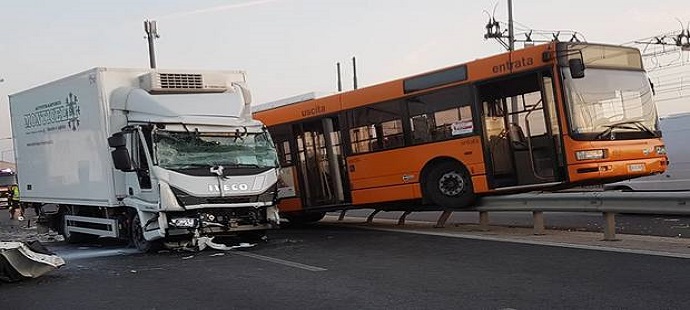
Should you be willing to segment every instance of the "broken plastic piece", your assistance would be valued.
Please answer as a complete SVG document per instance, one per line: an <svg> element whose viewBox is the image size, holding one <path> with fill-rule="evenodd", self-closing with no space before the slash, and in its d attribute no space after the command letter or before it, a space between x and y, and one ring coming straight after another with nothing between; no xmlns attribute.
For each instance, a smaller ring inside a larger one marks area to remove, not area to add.
<svg viewBox="0 0 690 310"><path fill-rule="evenodd" d="M194 242L195 242L197 246L199 251L203 251L207 247L217 250L225 251L226 250L231 250L239 248L247 248L255 246L256 244L245 243L241 243L238 245L232 246L228 246L224 244L221 244L213 242L214 237L207 237L203 236L201 237L195 238Z"/></svg>
<svg viewBox="0 0 690 310"><path fill-rule="evenodd" d="M30 244L19 242L0 242L0 281L9 282L14 282L19 281L25 278L36 278L63 266L65 262L62 258L50 252L37 242Z"/></svg>

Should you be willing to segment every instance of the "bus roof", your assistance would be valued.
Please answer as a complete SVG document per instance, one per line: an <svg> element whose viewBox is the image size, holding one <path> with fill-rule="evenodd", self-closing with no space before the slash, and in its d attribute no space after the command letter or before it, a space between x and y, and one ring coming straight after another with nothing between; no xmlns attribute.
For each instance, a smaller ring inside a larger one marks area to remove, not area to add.
<svg viewBox="0 0 690 310"><path fill-rule="evenodd" d="M307 93L298 95L273 101L260 104L252 107L252 112L259 112L275 108L297 103L312 100L329 95L325 93L309 92Z"/></svg>
<svg viewBox="0 0 690 310"><path fill-rule="evenodd" d="M413 95L435 89L464 83L481 81L553 65L557 58L557 44L600 45L602 44L551 42L544 44L528 47L510 52L506 52L427 72L373 85L358 89L320 97L313 93L309 93L259 105L254 108L255 117L269 126L320 116L374 103L387 101Z"/></svg>

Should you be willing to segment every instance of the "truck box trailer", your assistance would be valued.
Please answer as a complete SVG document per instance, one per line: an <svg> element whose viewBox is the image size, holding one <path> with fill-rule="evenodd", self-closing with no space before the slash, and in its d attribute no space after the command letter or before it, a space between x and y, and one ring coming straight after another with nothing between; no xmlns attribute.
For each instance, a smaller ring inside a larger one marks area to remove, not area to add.
<svg viewBox="0 0 690 310"><path fill-rule="evenodd" d="M47 220L70 241L79 241L85 238L103 236L130 239L143 252L157 245L188 240L190 246L203 247L202 239L215 246L212 237L219 235L259 235L280 223L276 207L277 157L274 146L263 124L250 116L251 95L245 85L246 75L241 71L202 72L177 70L95 68L11 95L10 107L15 155L22 202L41 205L53 205L57 211Z"/></svg>

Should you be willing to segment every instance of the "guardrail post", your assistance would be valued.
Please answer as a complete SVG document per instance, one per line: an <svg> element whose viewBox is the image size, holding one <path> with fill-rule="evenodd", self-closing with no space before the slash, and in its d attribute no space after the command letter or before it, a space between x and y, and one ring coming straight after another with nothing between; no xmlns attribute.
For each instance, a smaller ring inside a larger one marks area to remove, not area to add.
<svg viewBox="0 0 690 310"><path fill-rule="evenodd" d="M488 231L489 229L489 215L488 211L480 211L479 214L479 221L480 229L484 231Z"/></svg>
<svg viewBox="0 0 690 310"><path fill-rule="evenodd" d="M617 241L616 236L616 232L615 213L611 212L604 212L603 214L605 222L604 225L604 241Z"/></svg>
<svg viewBox="0 0 690 310"><path fill-rule="evenodd" d="M375 211L370 214L367 218L366 222L367 224L371 224L373 221L373 217L374 219L375 215L382 211L381 209L376 209Z"/></svg>
<svg viewBox="0 0 690 310"><path fill-rule="evenodd" d="M404 226L405 222L406 217L413 211L406 210L401 216L398 221L398 225L402 226L403 224Z"/></svg>
<svg viewBox="0 0 690 310"><path fill-rule="evenodd" d="M435 224L434 228L444 228L446 222L451 215L453 211L447 210L445 210L440 216L438 220L436 226Z"/></svg>
<svg viewBox="0 0 690 310"><path fill-rule="evenodd" d="M545 235L545 229L543 212L541 211L533 211L533 234L536 235Z"/></svg>
<svg viewBox="0 0 690 310"><path fill-rule="evenodd" d="M342 210L338 218L338 221L343 221L346 214L347 210Z"/></svg>

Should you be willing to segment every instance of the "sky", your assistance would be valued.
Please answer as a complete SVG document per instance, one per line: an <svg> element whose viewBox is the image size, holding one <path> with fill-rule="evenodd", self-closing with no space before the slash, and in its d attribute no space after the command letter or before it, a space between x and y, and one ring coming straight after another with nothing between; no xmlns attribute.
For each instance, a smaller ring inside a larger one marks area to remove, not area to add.
<svg viewBox="0 0 690 310"><path fill-rule="evenodd" d="M507 0L374 0L145 0L63 0L59 1L3 0L0 4L0 80L0 135L0 159L12 159L11 138L7 95L94 67L148 67L148 50L143 27L144 19L156 19L160 37L156 42L157 66L166 69L246 70L255 105L313 91L336 92L336 63L343 63L344 90L352 89L351 57L357 57L358 82L361 87L468 61L505 51L500 44L483 38L489 13L494 12L498 20L507 21ZM678 19L690 22L690 12L685 1L591 0L565 1L514 0L514 18L519 28L578 31L590 42L619 44L681 29ZM659 103L660 115L690 111L690 106L672 100Z"/></svg>

